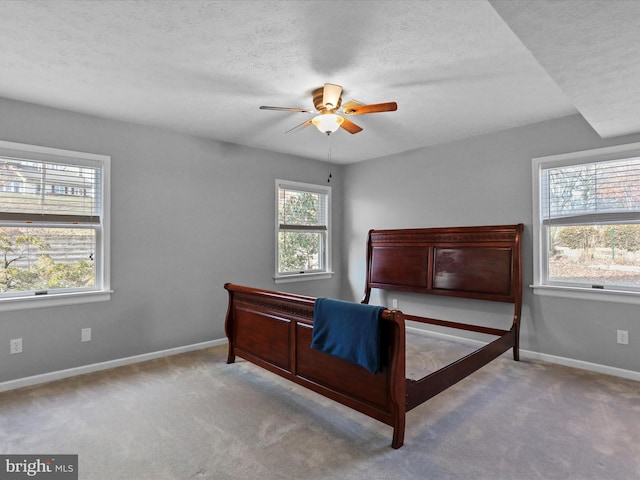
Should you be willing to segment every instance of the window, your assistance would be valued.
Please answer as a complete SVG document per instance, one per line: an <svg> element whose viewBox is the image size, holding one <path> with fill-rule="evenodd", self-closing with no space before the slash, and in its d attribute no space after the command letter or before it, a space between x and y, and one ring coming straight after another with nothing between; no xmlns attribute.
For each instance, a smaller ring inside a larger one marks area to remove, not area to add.
<svg viewBox="0 0 640 480"><path fill-rule="evenodd" d="M536 293L639 302L640 284L640 144L627 145L533 159L534 187L534 287Z"/></svg>
<svg viewBox="0 0 640 480"><path fill-rule="evenodd" d="M109 295L109 263L108 206L110 157L98 155L0 141L0 309L5 310L90 301L106 300Z"/></svg>
<svg viewBox="0 0 640 480"><path fill-rule="evenodd" d="M303 279L326 278L331 275L330 266L330 204L331 188L308 184L276 180L276 282L295 281Z"/></svg>

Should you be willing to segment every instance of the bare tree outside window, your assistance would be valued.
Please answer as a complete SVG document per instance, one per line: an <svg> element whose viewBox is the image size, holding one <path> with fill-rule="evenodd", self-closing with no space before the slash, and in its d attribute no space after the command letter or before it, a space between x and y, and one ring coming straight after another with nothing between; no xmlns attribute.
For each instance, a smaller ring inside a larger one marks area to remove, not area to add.
<svg viewBox="0 0 640 480"><path fill-rule="evenodd" d="M600 162L551 168L543 170L541 206L543 222L546 227L548 251L548 280L553 281L602 286L640 287L640 226L637 219L640 208L640 159L629 159L618 161Z"/></svg>

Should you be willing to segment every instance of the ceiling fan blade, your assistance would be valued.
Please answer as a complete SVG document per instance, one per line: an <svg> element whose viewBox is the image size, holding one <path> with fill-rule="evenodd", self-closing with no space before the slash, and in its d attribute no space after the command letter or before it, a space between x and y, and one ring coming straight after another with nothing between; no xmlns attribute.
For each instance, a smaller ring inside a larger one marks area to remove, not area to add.
<svg viewBox="0 0 640 480"><path fill-rule="evenodd" d="M344 109L344 113L350 115L357 115L373 113L382 112L393 111L397 110L397 102L388 102L386 103L375 104L365 105L354 105Z"/></svg>
<svg viewBox="0 0 640 480"><path fill-rule="evenodd" d="M270 106L260 106L259 109L267 110L271 110L289 112L295 112L310 113L314 113L314 111L312 110L297 108L280 107Z"/></svg>
<svg viewBox="0 0 640 480"><path fill-rule="evenodd" d="M341 124L340 127L345 130L352 134L360 133L359 132L363 129L357 125L349 120L345 118Z"/></svg>
<svg viewBox="0 0 640 480"><path fill-rule="evenodd" d="M300 124L285 132L285 134L294 133L295 133L303 128L308 126L312 124L312 123L311 119Z"/></svg>
<svg viewBox="0 0 640 480"><path fill-rule="evenodd" d="M334 110L338 108L342 91L342 87L338 85L325 83L323 90L323 98L322 102L325 107L330 110Z"/></svg>
<svg viewBox="0 0 640 480"><path fill-rule="evenodd" d="M347 102L342 104L342 110L344 111L348 111L352 110L356 106L360 107L365 105L365 104L354 99L352 99Z"/></svg>

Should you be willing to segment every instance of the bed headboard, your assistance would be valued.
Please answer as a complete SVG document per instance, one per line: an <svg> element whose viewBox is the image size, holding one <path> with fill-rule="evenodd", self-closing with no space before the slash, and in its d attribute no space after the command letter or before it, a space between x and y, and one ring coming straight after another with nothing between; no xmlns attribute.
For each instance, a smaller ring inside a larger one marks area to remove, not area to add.
<svg viewBox="0 0 640 480"><path fill-rule="evenodd" d="M523 224L512 225L381 230L369 230L367 245L367 267L364 303L368 303L371 289L376 288L505 302L520 304L522 291L521 240Z"/></svg>

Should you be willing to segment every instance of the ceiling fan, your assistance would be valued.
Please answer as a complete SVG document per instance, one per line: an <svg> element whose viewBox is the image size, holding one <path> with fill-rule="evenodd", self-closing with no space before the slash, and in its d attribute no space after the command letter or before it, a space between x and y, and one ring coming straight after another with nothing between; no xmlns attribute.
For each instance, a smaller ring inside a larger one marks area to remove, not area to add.
<svg viewBox="0 0 640 480"><path fill-rule="evenodd" d="M342 86L333 84L325 83L323 87L315 89L312 93L315 110L296 108L265 106L258 107L264 110L272 110L288 112L320 113L313 118L289 130L285 133L293 132L313 124L319 131L328 135L341 128L352 134L359 133L363 129L342 115L358 115L398 110L396 102L390 102L375 104L363 104L354 100L342 104Z"/></svg>

